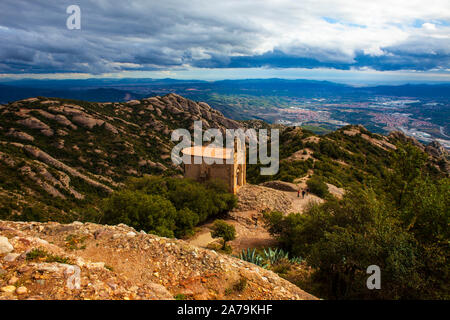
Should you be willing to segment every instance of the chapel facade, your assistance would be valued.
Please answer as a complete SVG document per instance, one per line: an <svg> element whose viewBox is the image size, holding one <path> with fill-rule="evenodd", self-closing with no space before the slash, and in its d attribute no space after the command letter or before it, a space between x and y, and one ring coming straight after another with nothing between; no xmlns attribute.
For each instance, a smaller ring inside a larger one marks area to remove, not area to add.
<svg viewBox="0 0 450 320"><path fill-rule="evenodd" d="M193 179L201 182L214 179L218 179L224 181L228 187L228 191L235 194L240 187L246 184L246 159L245 148L242 148L238 139L235 139L234 144L234 148L223 148L207 146L195 146L186 148L182 150L183 154L191 157L190 164L184 163L184 177ZM194 157L201 157L201 163L194 163Z"/></svg>

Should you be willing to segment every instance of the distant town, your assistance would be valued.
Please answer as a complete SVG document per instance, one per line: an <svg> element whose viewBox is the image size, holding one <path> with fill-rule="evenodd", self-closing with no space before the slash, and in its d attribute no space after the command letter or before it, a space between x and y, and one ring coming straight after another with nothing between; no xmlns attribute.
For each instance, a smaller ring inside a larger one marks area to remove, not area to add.
<svg viewBox="0 0 450 320"><path fill-rule="evenodd" d="M294 105L288 108L279 109L278 119L274 123L296 126L315 126L330 130L350 124L360 123L376 132L385 133L395 130L400 131L421 141L427 143L435 140L448 149L450 148L450 138L443 125L439 125L433 117L435 113L426 111L433 108L444 107L449 108L444 103L436 102L430 102L414 99L390 97L376 97L369 101L356 102L352 101L347 101L337 102L336 99L297 99Z"/></svg>

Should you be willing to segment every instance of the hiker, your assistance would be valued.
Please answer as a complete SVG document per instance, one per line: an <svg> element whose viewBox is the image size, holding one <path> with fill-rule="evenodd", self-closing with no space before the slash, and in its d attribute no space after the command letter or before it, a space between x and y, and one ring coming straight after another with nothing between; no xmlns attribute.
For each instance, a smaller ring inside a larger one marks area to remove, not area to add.
<svg viewBox="0 0 450 320"><path fill-rule="evenodd" d="M300 197L300 189L298 189L297 196L298 197Z"/></svg>
<svg viewBox="0 0 450 320"><path fill-rule="evenodd" d="M257 228L258 224L258 217L256 215L252 215L252 220L253 220L255 224L255 228Z"/></svg>
<svg viewBox="0 0 450 320"><path fill-rule="evenodd" d="M302 190L302 197L304 200L306 192L305 190Z"/></svg>

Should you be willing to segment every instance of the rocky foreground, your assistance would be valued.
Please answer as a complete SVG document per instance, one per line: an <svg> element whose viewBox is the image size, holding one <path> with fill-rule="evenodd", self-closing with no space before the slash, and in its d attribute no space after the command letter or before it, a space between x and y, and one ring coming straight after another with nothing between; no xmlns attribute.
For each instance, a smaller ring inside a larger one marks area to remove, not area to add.
<svg viewBox="0 0 450 320"><path fill-rule="evenodd" d="M193 299L317 299L272 272L236 258L192 246L182 240L163 238L137 231L125 225L107 226L90 223L75 222L70 224L0 221L0 299ZM80 280L78 289L76 279ZM81 271L77 279L77 270Z"/></svg>

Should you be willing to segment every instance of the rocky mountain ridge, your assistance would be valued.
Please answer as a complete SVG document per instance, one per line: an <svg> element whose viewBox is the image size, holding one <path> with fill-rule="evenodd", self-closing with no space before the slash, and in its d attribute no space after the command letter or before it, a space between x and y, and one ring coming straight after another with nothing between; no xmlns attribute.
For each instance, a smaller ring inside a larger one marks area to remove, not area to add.
<svg viewBox="0 0 450 320"><path fill-rule="evenodd" d="M202 121L203 129L214 128L238 128L245 125L229 119L203 102L195 102L174 94L161 97L157 96L141 100L132 100L125 103L95 103L40 97L27 99L0 106L0 194L10 202L7 210L20 211L26 207L40 205L56 212L68 211L72 202L89 201L98 196L103 196L110 193L117 188L130 176L141 176L145 174L181 174L181 168L173 164L170 158L170 152L175 143L171 141L171 130L182 128L192 130L194 121Z"/></svg>
<svg viewBox="0 0 450 320"><path fill-rule="evenodd" d="M192 130L194 121L202 121L203 129L216 128L220 130L242 128L270 128L270 125L259 120L252 120L240 122L229 119L203 102L195 102L175 94L164 95L138 100L131 100L125 103L99 103L40 97L26 99L0 106L0 194L2 198L0 205L0 217L22 212L26 209L48 212L62 216L78 207L95 202L120 187L128 177L137 177L147 174L159 174L176 175L182 173L182 169L171 162L170 152L175 143L170 140L171 132L179 127ZM380 152L388 152L395 149L395 142L411 142L429 155L431 162L445 172L450 172L450 162L447 150L435 142L426 146L400 132L394 132L387 136L372 134L360 126L351 126L337 130L350 138L361 137L365 143L373 145ZM292 151L284 161L305 161L310 158L315 161L311 145L326 141L335 144L339 141L330 135L323 137L312 134L300 141L298 137L302 135L302 128L289 131L287 141L282 141L283 145L292 145ZM305 144L305 148L300 149L296 146L299 142ZM281 132L286 131L285 127L277 125Z"/></svg>
<svg viewBox="0 0 450 320"><path fill-rule="evenodd" d="M88 223L74 222L70 224L0 221L0 299L163 299L262 299L317 299L270 271L239 259L210 250L191 246L186 241L159 237L139 232L125 225L107 226ZM73 286L74 268L79 268L79 288Z"/></svg>

